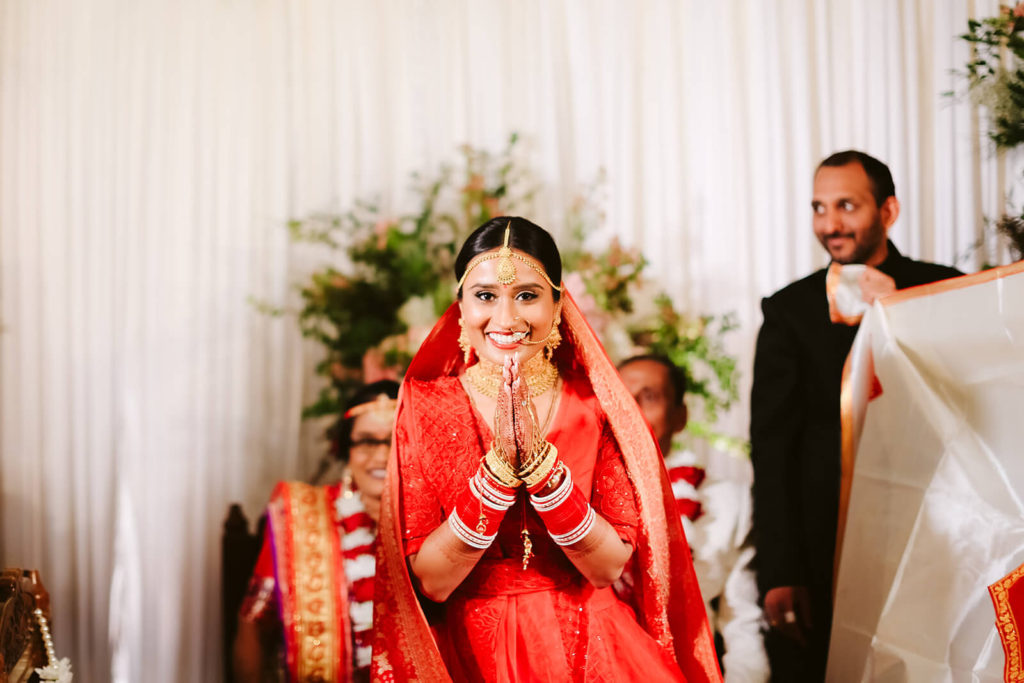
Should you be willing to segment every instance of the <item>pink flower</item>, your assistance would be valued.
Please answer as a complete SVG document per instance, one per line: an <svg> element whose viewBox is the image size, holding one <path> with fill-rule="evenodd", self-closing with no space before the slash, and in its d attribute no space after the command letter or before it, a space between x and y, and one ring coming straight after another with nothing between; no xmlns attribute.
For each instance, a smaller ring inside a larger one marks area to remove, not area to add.
<svg viewBox="0 0 1024 683"><path fill-rule="evenodd" d="M582 313L587 316L597 311L596 299L587 292L585 283L581 275L577 272L567 273L563 278L564 285L575 300Z"/></svg>
<svg viewBox="0 0 1024 683"><path fill-rule="evenodd" d="M389 367L384 364L385 360L384 353L378 349L371 349L365 353L362 360L363 382L367 384L380 380L385 379L399 380L399 369L393 366Z"/></svg>
<svg viewBox="0 0 1024 683"><path fill-rule="evenodd" d="M329 367L331 376L335 379L341 381L347 378L348 373L344 367L340 362L335 361L331 363Z"/></svg>
<svg viewBox="0 0 1024 683"><path fill-rule="evenodd" d="M483 176L479 174L472 174L462 191L467 192L478 192L483 190L485 186L485 181Z"/></svg>
<svg viewBox="0 0 1024 683"><path fill-rule="evenodd" d="M599 335L605 328L608 322L608 316L598 306L594 297L587 292L585 283L581 274L574 272L563 276L563 283L576 302L581 312L587 320Z"/></svg>
<svg viewBox="0 0 1024 683"><path fill-rule="evenodd" d="M1024 17L1024 0L1020 1L1013 9L1013 15L1016 17Z"/></svg>
<svg viewBox="0 0 1024 683"><path fill-rule="evenodd" d="M383 219L378 221L374 226L374 233L376 236L376 248L381 251L386 248L388 231L391 226L391 222Z"/></svg>

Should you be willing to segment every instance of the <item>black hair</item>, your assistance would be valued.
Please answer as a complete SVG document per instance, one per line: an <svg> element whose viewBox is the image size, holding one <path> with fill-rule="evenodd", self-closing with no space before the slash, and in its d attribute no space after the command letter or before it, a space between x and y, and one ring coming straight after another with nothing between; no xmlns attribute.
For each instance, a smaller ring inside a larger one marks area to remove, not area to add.
<svg viewBox="0 0 1024 683"><path fill-rule="evenodd" d="M399 383L393 380L385 379L364 385L354 393L347 405L346 410L372 401L382 394L397 400L399 388ZM347 462L351 444L351 438L355 417L345 419L344 414L338 423L335 430L337 450L335 455L337 459Z"/></svg>
<svg viewBox="0 0 1024 683"><path fill-rule="evenodd" d="M456 280L461 280L470 261L479 254L499 248L503 245L506 226L511 225L509 246L534 258L541 264L552 283L560 285L562 274L562 266L560 254L551 235L541 227L523 218L506 216L492 219L477 228L464 242L456 258L454 267ZM552 289L553 297L556 302L560 299L560 292ZM462 291L461 286L457 297L461 299Z"/></svg>
<svg viewBox="0 0 1024 683"><path fill-rule="evenodd" d="M860 164L869 178L876 204L879 208L890 197L895 197L895 186L890 170L886 164L875 158L863 152L855 150L847 150L832 154L820 163L817 170L826 167L840 167L855 163Z"/></svg>
<svg viewBox="0 0 1024 683"><path fill-rule="evenodd" d="M617 367L620 371L627 366L633 363L643 361L651 361L659 364L666 368L675 394L674 401L675 405L679 406L683 405L684 396L688 386L688 382L685 371L666 356L661 354L644 354L630 357L620 363Z"/></svg>

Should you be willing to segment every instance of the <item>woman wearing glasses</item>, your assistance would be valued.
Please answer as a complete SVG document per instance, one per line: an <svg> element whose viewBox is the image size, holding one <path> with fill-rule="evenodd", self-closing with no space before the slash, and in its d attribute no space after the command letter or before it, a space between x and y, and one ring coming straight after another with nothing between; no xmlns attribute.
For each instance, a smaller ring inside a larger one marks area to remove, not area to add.
<svg viewBox="0 0 1024 683"><path fill-rule="evenodd" d="M297 482L279 482L267 509L267 532L239 617L239 627L234 649L236 681L248 683L285 679L292 682L369 681L374 570L374 547L391 440L398 384L386 379L366 386L357 391L338 428L338 453L348 463L341 482L323 487Z"/></svg>

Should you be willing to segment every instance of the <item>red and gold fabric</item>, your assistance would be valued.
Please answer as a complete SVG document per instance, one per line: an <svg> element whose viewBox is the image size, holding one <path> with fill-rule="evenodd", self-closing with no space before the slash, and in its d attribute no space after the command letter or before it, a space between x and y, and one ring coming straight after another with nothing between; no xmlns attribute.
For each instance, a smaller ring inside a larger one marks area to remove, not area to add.
<svg viewBox="0 0 1024 683"><path fill-rule="evenodd" d="M241 619L259 622L277 621L282 629L286 668L289 680L295 682L367 680L371 640L370 627L373 592L373 559L376 525L366 513L358 496L338 485L314 486L298 482L281 482L275 488L267 510L267 532L240 615Z"/></svg>
<svg viewBox="0 0 1024 683"><path fill-rule="evenodd" d="M563 295L562 345L554 356L565 385L549 436L588 502L636 549L628 570L636 596L628 605L610 589L597 589L585 581L550 537L535 510L521 496L505 516L496 539L471 574L443 605L416 598L405 560L444 519L492 439L487 421L474 409L457 378L463 362L456 341L458 308L449 309L416 355L402 390L396 424L394 457L389 461L389 484L383 500L375 602L374 680L626 680L661 670L691 681L720 680L712 641L690 557L661 458L641 413L570 296ZM523 570L521 530L531 534L535 556Z"/></svg>
<svg viewBox="0 0 1024 683"><path fill-rule="evenodd" d="M1022 624L1024 624L1024 565L1021 565L1007 576L988 587L996 614L996 625L1002 644L1005 657L1004 680L1009 683L1024 683L1024 642L1022 642Z"/></svg>

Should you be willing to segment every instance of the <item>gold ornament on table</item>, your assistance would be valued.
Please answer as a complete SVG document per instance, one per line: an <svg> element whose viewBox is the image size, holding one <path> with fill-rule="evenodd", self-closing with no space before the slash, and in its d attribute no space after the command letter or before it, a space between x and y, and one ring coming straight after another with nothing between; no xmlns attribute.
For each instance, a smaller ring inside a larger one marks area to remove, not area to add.
<svg viewBox="0 0 1024 683"><path fill-rule="evenodd" d="M515 265L511 259L515 259L523 263L541 275L554 291L561 292L563 288L554 284L542 266L532 258L514 251L509 246L511 220L507 223L502 247L496 251L489 251L478 255L470 261L457 285L457 291L461 289L470 272L477 266L486 261L499 259L496 271L497 283L508 286L514 283L516 278Z"/></svg>
<svg viewBox="0 0 1024 683"><path fill-rule="evenodd" d="M536 354L522 365L521 376L526 380L531 396L536 397L541 396L556 385L558 378L558 370L550 360L541 354ZM477 391L491 399L496 399L503 383L502 374L502 366L482 358L477 363L467 368L466 373L467 380Z"/></svg>

